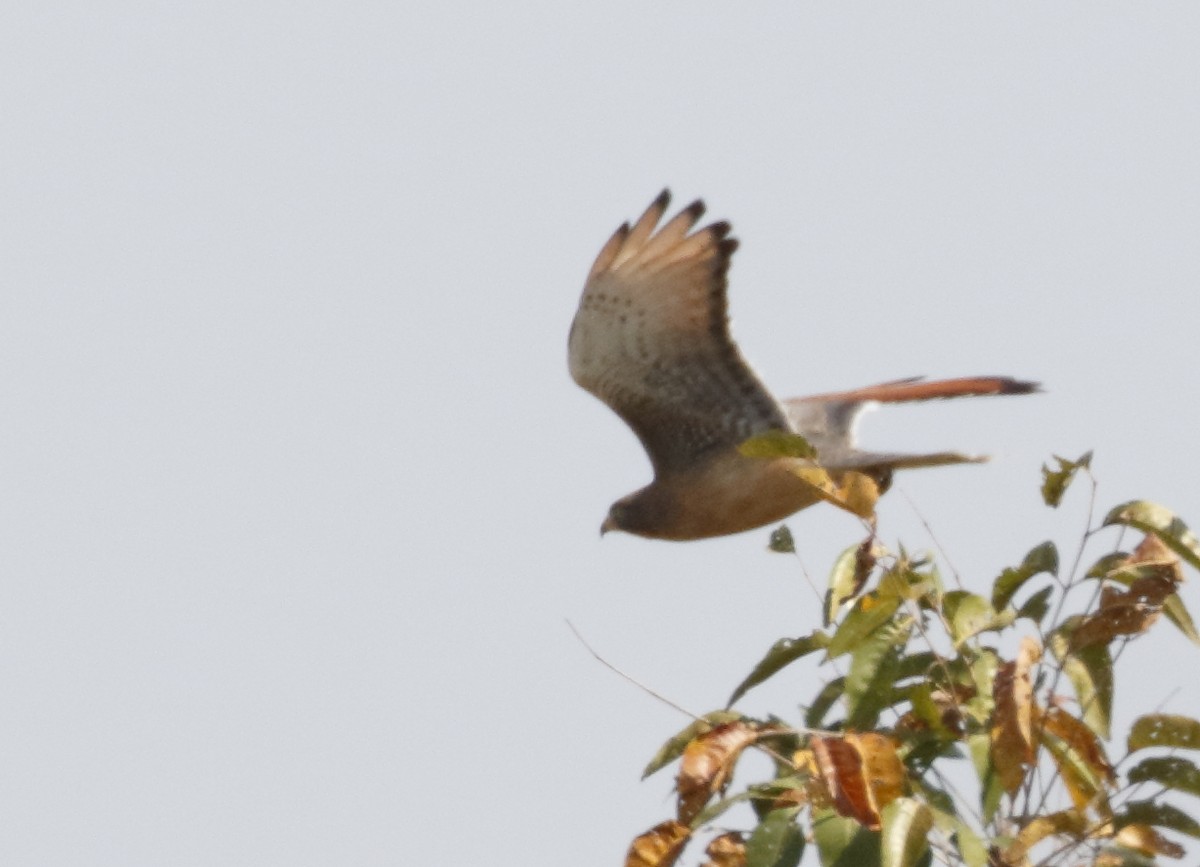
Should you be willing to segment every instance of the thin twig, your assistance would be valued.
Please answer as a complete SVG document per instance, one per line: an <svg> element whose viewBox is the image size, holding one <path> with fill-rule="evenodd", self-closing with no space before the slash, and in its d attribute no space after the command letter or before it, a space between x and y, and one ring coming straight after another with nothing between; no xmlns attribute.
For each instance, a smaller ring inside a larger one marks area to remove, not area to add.
<svg viewBox="0 0 1200 867"><path fill-rule="evenodd" d="M802 574L817 600L819 606L824 606L824 599L822 594L812 577L798 551L793 545L793 549L792 553L796 560L800 568Z"/></svg>
<svg viewBox="0 0 1200 867"><path fill-rule="evenodd" d="M1089 500L1084 532L1077 547L1071 567L1065 578L1057 578L1062 589L1050 621L1053 626L1061 625L1061 619L1067 596L1079 583L1078 573L1084 552L1090 539L1097 531L1093 526L1098 482L1088 467L1084 469L1090 482ZM1039 767L1036 754L1041 748L1035 746L1035 761L1033 770L1026 778L1022 786L1021 795L1027 808L1032 802L1034 778ZM1044 807L1059 773L1055 764L1055 771L1048 781L1044 781L1035 813L1040 813ZM1047 690L1047 696L1055 695L1064 670L1065 660L1060 660L1052 669L1051 681ZM1039 720L1033 738L1035 744L1040 744L1044 721ZM1101 582L1097 582L1092 598L1084 610L1090 610L1100 591ZM1039 632L1044 650L1051 650L1039 623ZM1040 659L1037 666L1039 672L1044 664Z"/></svg>
<svg viewBox="0 0 1200 867"><path fill-rule="evenodd" d="M703 718L662 695L608 661L597 652L586 640L570 620L566 618L565 622L585 649L599 662L625 680L661 702L696 721L704 722Z"/></svg>
<svg viewBox="0 0 1200 867"><path fill-rule="evenodd" d="M587 651L599 662L625 680L659 701L698 722L708 723L703 717L692 712L647 686L607 660L592 647L569 619L564 619L567 625ZM753 743L753 747L775 760L794 770L799 770L792 760L780 754L774 750L760 743ZM817 734L840 737L843 733L826 732L811 729L799 730L782 729L763 733L764 735L797 733L802 734Z"/></svg>
<svg viewBox="0 0 1200 867"><path fill-rule="evenodd" d="M908 503L913 512L925 530L941 558L950 570L958 589L965 589L959 572L949 557L947 552L934 532L931 526L915 502L902 487L895 488Z"/></svg>

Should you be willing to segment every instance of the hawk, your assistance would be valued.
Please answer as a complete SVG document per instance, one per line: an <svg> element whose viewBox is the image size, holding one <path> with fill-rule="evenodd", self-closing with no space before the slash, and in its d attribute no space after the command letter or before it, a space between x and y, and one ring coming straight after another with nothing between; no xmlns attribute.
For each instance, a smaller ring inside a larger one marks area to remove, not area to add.
<svg viewBox="0 0 1200 867"><path fill-rule="evenodd" d="M857 419L868 405L976 395L1025 394L1038 390L1038 384L1005 377L983 376L935 381L905 379L848 391L779 401L767 390L734 343L729 330L727 307L727 272L738 242L729 236L731 225L723 220L694 231L706 208L699 199L660 226L671 197L665 189L633 225L623 224L604 245L590 271L569 335L569 368L575 381L614 410L634 431L650 458L655 478L649 485L614 502L601 528L668 540L693 540L736 533L769 524L827 498L803 471L817 467L836 483L854 472L867 476L885 491L895 469L976 462L984 459L951 452L924 454L877 453L856 449L854 432ZM738 448L747 441L770 432L801 435L816 449L815 459L791 456L751 457Z"/></svg>

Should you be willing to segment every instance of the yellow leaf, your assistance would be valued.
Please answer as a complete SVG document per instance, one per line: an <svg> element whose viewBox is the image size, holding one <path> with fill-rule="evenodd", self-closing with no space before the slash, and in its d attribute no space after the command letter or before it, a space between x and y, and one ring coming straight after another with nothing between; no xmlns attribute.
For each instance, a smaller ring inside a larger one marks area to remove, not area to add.
<svg viewBox="0 0 1200 867"><path fill-rule="evenodd" d="M1027 854L1036 844L1053 835L1067 835L1077 838L1085 833L1087 826L1086 817L1077 811L1071 810L1036 817L1023 827L1017 835L1017 839L1004 850L1004 858L1007 863L1019 863L1024 861Z"/></svg>
<svg viewBox="0 0 1200 867"><path fill-rule="evenodd" d="M1130 824L1122 828L1115 837L1115 842L1121 845L1147 855L1161 854L1174 858L1182 858L1185 853L1184 848L1178 844L1165 838L1150 826L1141 824Z"/></svg>
<svg viewBox="0 0 1200 867"><path fill-rule="evenodd" d="M634 839L626 856L625 867L671 867L682 853L692 832L686 825L674 820L667 820Z"/></svg>
<svg viewBox="0 0 1200 867"><path fill-rule="evenodd" d="M867 786L867 791L875 811L880 813L891 802L904 795L906 778L905 768L897 753L895 743L889 738L881 734L869 733L846 733L845 740L857 749L862 761L862 770Z"/></svg>
<svg viewBox="0 0 1200 867"><path fill-rule="evenodd" d="M873 479L863 473L847 470L832 474L823 468L815 465L796 464L792 468L793 474L810 484L823 499L838 507L864 518L870 518L874 513L875 505L880 495L879 486Z"/></svg>

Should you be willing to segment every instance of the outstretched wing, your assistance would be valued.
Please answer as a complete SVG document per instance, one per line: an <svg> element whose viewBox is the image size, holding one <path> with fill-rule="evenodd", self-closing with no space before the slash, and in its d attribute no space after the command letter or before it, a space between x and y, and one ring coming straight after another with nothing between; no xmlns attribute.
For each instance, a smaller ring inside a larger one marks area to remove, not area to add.
<svg viewBox="0 0 1200 867"><path fill-rule="evenodd" d="M638 435L658 476L688 469L709 451L734 445L770 429L789 429L786 413L744 360L729 333L726 294L728 266L738 242L727 236L731 226L721 221L692 232L705 207L697 200L655 231L669 204L669 193L664 190L632 227L625 223L604 246L590 272L569 336L569 365L575 382L610 406Z"/></svg>
<svg viewBox="0 0 1200 867"><path fill-rule="evenodd" d="M987 459L953 452L918 454L864 452L856 448L855 427L863 412L876 404L920 401L968 396L1027 394L1038 390L1039 384L1005 377L982 376L934 381L927 381L920 377L898 380L844 392L825 394L786 400L784 405L792 427L815 447L821 464L832 469L854 469L876 467L908 468L980 461Z"/></svg>

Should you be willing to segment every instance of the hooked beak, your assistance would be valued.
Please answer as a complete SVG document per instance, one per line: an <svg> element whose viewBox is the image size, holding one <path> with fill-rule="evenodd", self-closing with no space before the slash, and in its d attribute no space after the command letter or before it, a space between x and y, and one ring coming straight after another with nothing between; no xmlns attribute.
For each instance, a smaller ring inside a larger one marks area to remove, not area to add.
<svg viewBox="0 0 1200 867"><path fill-rule="evenodd" d="M619 529L610 514L605 519L600 528L600 534L601 538L610 531Z"/></svg>

